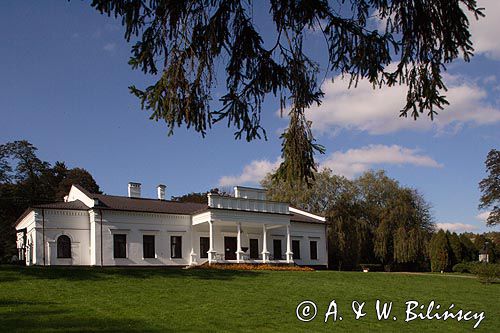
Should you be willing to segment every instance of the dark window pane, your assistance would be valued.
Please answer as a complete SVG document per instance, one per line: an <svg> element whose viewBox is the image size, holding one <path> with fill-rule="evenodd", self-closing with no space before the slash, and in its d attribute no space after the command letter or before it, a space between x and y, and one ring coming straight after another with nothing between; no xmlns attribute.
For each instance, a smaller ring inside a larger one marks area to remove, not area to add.
<svg viewBox="0 0 500 333"><path fill-rule="evenodd" d="M258 239L250 239L250 258L253 259L259 259L258 244Z"/></svg>
<svg viewBox="0 0 500 333"><path fill-rule="evenodd" d="M298 240L292 240L292 245L293 259L300 259L300 241Z"/></svg>
<svg viewBox="0 0 500 333"><path fill-rule="evenodd" d="M310 241L310 254L311 260L317 260L317 241Z"/></svg>
<svg viewBox="0 0 500 333"><path fill-rule="evenodd" d="M155 236L153 235L143 235L143 257L146 258L155 258Z"/></svg>
<svg viewBox="0 0 500 333"><path fill-rule="evenodd" d="M200 237L200 258L208 258L209 244L209 237Z"/></svg>
<svg viewBox="0 0 500 333"><path fill-rule="evenodd" d="M171 236L171 258L182 258L182 237L180 236Z"/></svg>
<svg viewBox="0 0 500 333"><path fill-rule="evenodd" d="M126 258L126 235L124 234L115 234L113 235L114 245L114 258Z"/></svg>
<svg viewBox="0 0 500 333"><path fill-rule="evenodd" d="M279 239L274 239L273 242L273 251L274 259L277 260L282 260L281 245L281 240Z"/></svg>
<svg viewBox="0 0 500 333"><path fill-rule="evenodd" d="M69 237L65 235L62 235L58 237L57 242L57 257L60 258L71 258L71 241Z"/></svg>

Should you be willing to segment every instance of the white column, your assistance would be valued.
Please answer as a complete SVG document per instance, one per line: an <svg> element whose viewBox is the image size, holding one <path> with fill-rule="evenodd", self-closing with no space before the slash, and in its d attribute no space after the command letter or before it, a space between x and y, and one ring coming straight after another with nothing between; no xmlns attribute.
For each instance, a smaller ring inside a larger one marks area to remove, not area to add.
<svg viewBox="0 0 500 333"><path fill-rule="evenodd" d="M289 223L286 227L287 237L287 244L286 257L287 263L293 263L293 253L291 250L291 236L290 231L290 227Z"/></svg>
<svg viewBox="0 0 500 333"><path fill-rule="evenodd" d="M209 221L209 247L208 256L209 264L210 264L215 261L214 255L215 257L214 242L214 234L213 227L214 229L213 222L211 221Z"/></svg>
<svg viewBox="0 0 500 333"><path fill-rule="evenodd" d="M237 261L239 264L242 260L243 254L244 253L241 248L241 223L237 223L237 248L236 253Z"/></svg>
<svg viewBox="0 0 500 333"><path fill-rule="evenodd" d="M197 260L196 262L197 256L197 255L195 251L195 234L194 227L192 224L190 228L191 237L190 238L191 243L190 262L190 266L197 265Z"/></svg>
<svg viewBox="0 0 500 333"><path fill-rule="evenodd" d="M269 252L267 249L267 227L265 223L263 226L263 228L262 253L262 262L264 263L268 262L269 258Z"/></svg>

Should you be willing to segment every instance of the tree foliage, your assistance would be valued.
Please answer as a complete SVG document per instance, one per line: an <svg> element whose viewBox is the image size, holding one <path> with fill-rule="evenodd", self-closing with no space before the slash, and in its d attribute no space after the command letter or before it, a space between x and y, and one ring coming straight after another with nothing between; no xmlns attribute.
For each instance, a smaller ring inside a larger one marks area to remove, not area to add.
<svg viewBox="0 0 500 333"><path fill-rule="evenodd" d="M445 66L461 55L468 62L473 50L466 11L478 18L483 15L475 0L443 1L428 0L414 1L383 1L361 0L339 1L311 0L272 0L265 2L222 0L93 0L91 4L100 13L121 18L127 42L134 38L129 65L155 77L156 82L144 89L131 86L130 91L140 99L142 108L150 111L150 119L165 121L171 135L176 126L192 127L203 135L212 124L221 121L236 129L235 137L250 140L267 136L261 122L261 109L266 96L273 95L280 100L282 113L288 110L290 122L282 137L282 155L284 159L276 175L287 180L310 182L315 172L314 154L323 151L323 147L316 143L310 131L311 125L306 119L305 110L314 104L319 104L323 96L319 82L320 69L318 61L307 54L304 40L312 30L318 30L324 35L327 65L321 74L340 73L354 85L361 79L367 79L376 87L404 84L408 87L406 103L401 110L400 116L410 116L416 119L424 112L432 119L448 102L443 94L446 89L442 76ZM265 37L253 16L253 7L267 5L274 32L267 28ZM212 93L217 78L216 67L224 68L225 92L215 108L212 104ZM383 30L372 29L374 16L386 23ZM387 66L395 62L394 70Z"/></svg>
<svg viewBox="0 0 500 333"><path fill-rule="evenodd" d="M430 251L431 269L433 272L448 271L452 268L451 267L450 254L451 250L446 233L441 229L432 236L430 243Z"/></svg>
<svg viewBox="0 0 500 333"><path fill-rule="evenodd" d="M289 202L294 206L327 217L329 228L328 236L330 266L342 269L358 269L361 263L379 263L385 265L386 269L391 269L395 266L403 266L409 269L419 269L427 256L427 243L433 229L433 220L429 205L419 193L413 189L402 187L382 171L368 172L353 180L332 174L328 169L315 175L315 180L310 187L304 184L299 185L276 179L269 175L263 180L262 184L271 199Z"/></svg>
<svg viewBox="0 0 500 333"><path fill-rule="evenodd" d="M27 141L21 140L0 145L0 261L9 260L12 255L16 254L15 243L15 231L12 225L27 208L34 205L57 201L61 201L68 192L71 184L80 184L90 191L96 193L100 193L99 187L89 172L84 169L78 168L68 169L63 162L56 162L53 167L47 162L41 160L36 156L37 148Z"/></svg>
<svg viewBox="0 0 500 333"><path fill-rule="evenodd" d="M449 242L451 250L451 262L452 266L463 261L464 261L465 257L466 257L465 252L465 250L462 244L458 235L454 232L452 233L447 233L447 235Z"/></svg>
<svg viewBox="0 0 500 333"><path fill-rule="evenodd" d="M486 221L488 226L500 225L500 150L492 149L488 154L485 163L488 175L479 183L479 187L482 193L480 200L479 209L491 208L491 211Z"/></svg>
<svg viewBox="0 0 500 333"><path fill-rule="evenodd" d="M478 257L478 252L475 247L474 243L471 240L469 235L465 233L461 233L459 237L461 245L462 245L463 253L463 261L469 262L470 261L476 261Z"/></svg>

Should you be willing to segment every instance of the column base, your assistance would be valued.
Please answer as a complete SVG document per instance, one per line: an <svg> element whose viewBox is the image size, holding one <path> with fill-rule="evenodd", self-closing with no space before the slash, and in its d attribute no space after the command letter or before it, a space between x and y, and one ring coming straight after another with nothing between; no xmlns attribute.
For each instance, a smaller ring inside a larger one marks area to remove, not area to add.
<svg viewBox="0 0 500 333"><path fill-rule="evenodd" d="M287 251L286 256L287 263L292 263L294 262L293 257L293 252L288 252Z"/></svg>
<svg viewBox="0 0 500 333"><path fill-rule="evenodd" d="M208 260L209 264L211 264L215 262L216 262L215 257L216 251L212 250L210 250L206 253L208 253Z"/></svg>
<svg viewBox="0 0 500 333"><path fill-rule="evenodd" d="M191 251L190 256L190 265L193 266L198 264L196 260L197 258L197 254L193 251Z"/></svg>
<svg viewBox="0 0 500 333"><path fill-rule="evenodd" d="M269 258L270 252L268 251L264 251L260 254L262 254L262 262L265 263L269 262Z"/></svg>
<svg viewBox="0 0 500 333"><path fill-rule="evenodd" d="M242 251L237 251L236 254L237 259L237 263L243 262L242 256L246 253Z"/></svg>

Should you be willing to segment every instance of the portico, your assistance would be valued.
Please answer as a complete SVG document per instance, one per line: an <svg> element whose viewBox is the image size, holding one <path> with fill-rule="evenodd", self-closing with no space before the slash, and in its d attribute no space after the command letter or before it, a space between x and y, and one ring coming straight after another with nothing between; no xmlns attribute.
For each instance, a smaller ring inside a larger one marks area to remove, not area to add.
<svg viewBox="0 0 500 333"><path fill-rule="evenodd" d="M191 243L191 265L201 264L205 262L212 263L293 263L293 253L291 250L291 240L290 223L284 224L261 223L249 222L237 222L218 220L210 220L205 222L200 222L193 226L193 235ZM202 244L208 238L208 248L205 254ZM272 246L273 242L277 242L278 246ZM285 246L282 248L281 243L282 239Z"/></svg>

